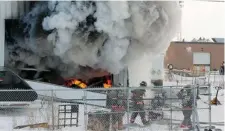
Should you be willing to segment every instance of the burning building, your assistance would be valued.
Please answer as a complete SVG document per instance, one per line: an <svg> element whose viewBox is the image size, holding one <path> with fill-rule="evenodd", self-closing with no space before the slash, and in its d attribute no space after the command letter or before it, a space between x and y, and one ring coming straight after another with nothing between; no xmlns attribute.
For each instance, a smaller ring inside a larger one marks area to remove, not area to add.
<svg viewBox="0 0 225 131"><path fill-rule="evenodd" d="M97 1L37 1L0 1L0 13L1 18L0 22L1 34L6 34L0 36L0 64L8 67L15 68L23 68L31 67L40 70L48 70L56 72L64 78L74 77L86 81L96 77L108 76L111 74L119 74L123 69L136 70L131 68L133 63L137 63L137 60L145 55L149 55L149 57L153 57L159 53L165 51L170 41L179 27L180 15L180 8L178 2L147 1L141 2L121 1L117 2L107 1L109 2ZM121 79L123 83L128 80ZM145 72L150 73L144 70L141 74ZM137 82L142 81L141 78Z"/></svg>

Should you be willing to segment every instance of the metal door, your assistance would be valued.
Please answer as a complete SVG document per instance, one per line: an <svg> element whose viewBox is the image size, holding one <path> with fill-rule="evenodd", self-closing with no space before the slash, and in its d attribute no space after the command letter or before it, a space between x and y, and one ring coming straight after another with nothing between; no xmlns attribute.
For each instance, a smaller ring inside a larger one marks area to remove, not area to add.
<svg viewBox="0 0 225 131"><path fill-rule="evenodd" d="M193 65L210 65L210 53L206 52L194 52L193 55Z"/></svg>

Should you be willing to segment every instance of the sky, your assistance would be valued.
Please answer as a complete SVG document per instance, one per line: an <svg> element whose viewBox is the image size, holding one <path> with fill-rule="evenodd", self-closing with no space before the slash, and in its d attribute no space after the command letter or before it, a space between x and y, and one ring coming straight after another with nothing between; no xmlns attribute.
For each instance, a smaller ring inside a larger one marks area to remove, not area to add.
<svg viewBox="0 0 225 131"><path fill-rule="evenodd" d="M182 10L182 19L181 36L187 40L189 40L195 38L203 37L208 38L216 37L220 37L220 38L225 36L225 2L211 2L193 1L184 1L184 6Z"/></svg>

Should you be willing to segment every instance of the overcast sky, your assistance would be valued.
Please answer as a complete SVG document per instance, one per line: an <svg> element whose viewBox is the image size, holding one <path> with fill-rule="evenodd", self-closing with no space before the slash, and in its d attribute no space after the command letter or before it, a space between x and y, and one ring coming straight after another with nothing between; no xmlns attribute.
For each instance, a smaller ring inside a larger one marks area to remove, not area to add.
<svg viewBox="0 0 225 131"><path fill-rule="evenodd" d="M196 38L202 37L209 38L216 37L220 37L220 38L225 36L225 2L203 2L199 1L195 2L191 1L185 1L184 4L182 15L182 27L181 31L182 33L182 37L186 39L186 40Z"/></svg>

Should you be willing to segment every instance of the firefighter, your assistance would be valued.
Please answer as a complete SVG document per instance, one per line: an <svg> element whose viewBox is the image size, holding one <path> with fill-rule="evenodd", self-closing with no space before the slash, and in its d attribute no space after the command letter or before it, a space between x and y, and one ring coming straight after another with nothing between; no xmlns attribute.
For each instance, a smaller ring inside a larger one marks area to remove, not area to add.
<svg viewBox="0 0 225 131"><path fill-rule="evenodd" d="M182 128L191 128L192 126L191 116L192 114L192 109L194 100L194 96L190 85L187 85L183 87L184 88L180 90L177 95L179 100L180 98L182 101L182 109L183 107L182 113L183 111L184 118L180 126Z"/></svg>
<svg viewBox="0 0 225 131"><path fill-rule="evenodd" d="M126 110L126 100L125 96L123 92L119 90L114 90L109 92L109 96L111 108L112 114L112 127L113 131L119 130L123 130L124 129L123 122L123 117L125 113L124 111Z"/></svg>
<svg viewBox="0 0 225 131"><path fill-rule="evenodd" d="M139 114L141 118L142 122L144 125L148 125L149 124L149 120L148 122L145 117L144 104L143 97L146 91L145 89L136 89L130 92L132 92L132 97L131 99L133 103L133 108L135 112L133 112L131 116L130 123L134 123L137 116ZM148 84L144 81L143 80L140 84L141 87L146 87L147 85Z"/></svg>

